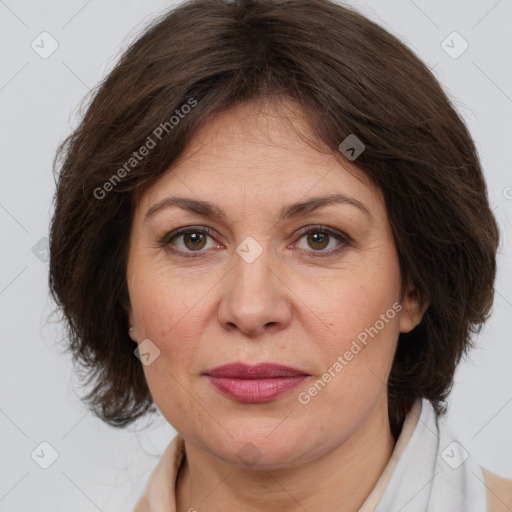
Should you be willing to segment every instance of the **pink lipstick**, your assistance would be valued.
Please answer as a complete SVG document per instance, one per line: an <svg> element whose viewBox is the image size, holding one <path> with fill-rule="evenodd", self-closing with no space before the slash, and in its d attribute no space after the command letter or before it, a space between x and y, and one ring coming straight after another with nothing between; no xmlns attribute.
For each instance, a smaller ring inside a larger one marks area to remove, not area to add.
<svg viewBox="0 0 512 512"><path fill-rule="evenodd" d="M264 363L252 366L241 363L231 363L214 368L205 372L211 382L224 396L241 402L252 403L259 403L271 401L294 388L306 379L310 375L302 371L278 364Z"/></svg>

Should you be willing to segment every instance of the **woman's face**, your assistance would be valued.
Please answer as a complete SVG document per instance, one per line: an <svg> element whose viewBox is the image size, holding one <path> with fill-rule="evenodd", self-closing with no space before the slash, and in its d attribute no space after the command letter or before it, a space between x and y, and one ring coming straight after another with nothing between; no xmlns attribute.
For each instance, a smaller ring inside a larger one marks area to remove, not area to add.
<svg viewBox="0 0 512 512"><path fill-rule="evenodd" d="M191 444L236 465L248 460L265 467L290 466L311 460L336 448L362 427L379 406L380 415L387 414L386 387L399 333L409 331L422 319L412 292L399 303L400 279L398 259L382 195L360 177L352 163L321 153L305 143L276 110L258 109L253 102L237 106L210 121L197 134L178 163L144 193L136 209L131 236L127 272L131 308L129 314L133 339L142 342L145 375L154 401L167 420ZM212 369L231 363L251 365L274 363L296 369L302 377L282 376L252 380L212 377ZM307 127L292 103L285 103L286 111L305 134ZM336 195L340 201L324 202L318 199ZM170 198L180 198L181 206L171 203ZM180 228L187 228L189 234L175 234Z"/></svg>

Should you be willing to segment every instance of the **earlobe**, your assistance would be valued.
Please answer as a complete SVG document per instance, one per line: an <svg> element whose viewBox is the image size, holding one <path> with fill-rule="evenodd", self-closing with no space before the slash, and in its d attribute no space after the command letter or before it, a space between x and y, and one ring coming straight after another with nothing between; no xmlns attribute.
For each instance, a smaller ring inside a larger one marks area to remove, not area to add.
<svg viewBox="0 0 512 512"><path fill-rule="evenodd" d="M128 333L133 342L137 342L136 336L134 331L134 327L132 326L130 326L129 330L128 328Z"/></svg>
<svg viewBox="0 0 512 512"><path fill-rule="evenodd" d="M133 316L130 308L127 309L128 317L128 322L129 326L128 333L131 339L135 342L136 342L135 330L133 324Z"/></svg>
<svg viewBox="0 0 512 512"><path fill-rule="evenodd" d="M399 323L400 327L400 332L405 333L412 331L421 321L426 310L429 304L426 300L422 303L421 297L416 288L409 286L404 296L402 303L402 309L400 315L400 319Z"/></svg>

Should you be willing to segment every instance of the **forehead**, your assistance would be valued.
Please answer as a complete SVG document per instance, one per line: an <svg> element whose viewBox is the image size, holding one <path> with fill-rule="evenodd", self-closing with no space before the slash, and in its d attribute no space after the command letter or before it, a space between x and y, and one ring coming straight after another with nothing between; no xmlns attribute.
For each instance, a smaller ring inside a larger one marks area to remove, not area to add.
<svg viewBox="0 0 512 512"><path fill-rule="evenodd" d="M215 116L202 126L195 135L177 162L143 194L140 206L147 209L170 194L200 199L214 199L235 210L242 206L239 196L243 197L243 210L252 206L248 202L253 201L255 208L267 208L311 197L336 193L348 195L374 206L382 206L382 198L379 190L369 182L361 171L342 156L333 154L328 148L320 148L300 108L294 102L284 101L278 109L273 103L250 102L239 104ZM313 140L315 144L309 144L306 139Z"/></svg>

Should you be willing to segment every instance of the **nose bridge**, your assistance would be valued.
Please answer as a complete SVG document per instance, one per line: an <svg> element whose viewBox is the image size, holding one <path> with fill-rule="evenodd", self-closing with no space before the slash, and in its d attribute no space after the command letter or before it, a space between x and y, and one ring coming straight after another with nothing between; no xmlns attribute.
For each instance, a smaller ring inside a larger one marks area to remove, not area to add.
<svg viewBox="0 0 512 512"><path fill-rule="evenodd" d="M237 327L246 333L256 333L263 329L271 327L275 329L284 327L290 321L290 310L286 294L281 283L277 277L271 249L262 241L258 241L252 237L247 237L237 246L236 253L231 261L233 267L224 287L222 300L219 309L218 318L225 328L232 328Z"/></svg>
<svg viewBox="0 0 512 512"><path fill-rule="evenodd" d="M274 276L270 269L272 265L272 255L267 243L265 246L251 237L247 237L236 249L236 256L232 259L235 267L233 271L235 284L235 291L240 291L245 289L248 293L254 293L256 300L261 293L266 294L270 292L269 288L273 284L269 282Z"/></svg>

